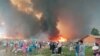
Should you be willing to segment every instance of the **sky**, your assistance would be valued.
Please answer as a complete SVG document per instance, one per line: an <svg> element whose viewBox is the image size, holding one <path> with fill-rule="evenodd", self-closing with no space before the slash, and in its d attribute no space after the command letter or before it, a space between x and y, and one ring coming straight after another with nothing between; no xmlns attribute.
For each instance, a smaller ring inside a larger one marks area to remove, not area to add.
<svg viewBox="0 0 100 56"><path fill-rule="evenodd" d="M18 29L15 27L20 26L19 29L14 32L16 33L16 31L20 31L21 32L24 34L30 34L31 31L33 30L36 32L32 33L33 34L37 32L38 32L39 27L40 27L36 18L31 16L32 15L28 15L24 13L17 10L17 8L13 7L10 1L11 0L0 0L0 20L5 22L6 26L5 25L6 29L11 30L13 29L14 30L16 29L14 28ZM95 27L96 28L100 31L100 5L99 7L100 3L100 0L83 0L85 1L81 0L60 0L62 1L58 0L61 2L59 2L63 10L63 7L65 10L64 6L65 7L69 9L70 8L74 8L76 14L78 10L81 11L81 15L83 13L84 14L84 18L86 18L88 22L89 19L89 23L87 23L88 26L90 30ZM23 33L25 32L24 30L26 30L26 32L28 32L28 33ZM23 30L24 31L19 30L20 29L25 29ZM1 30L2 28L3 27L0 28ZM31 28L32 30L30 30ZM41 6L40 7L41 9ZM30 19L27 19L28 18ZM30 25L32 26L29 26ZM2 33L2 30L1 31Z"/></svg>

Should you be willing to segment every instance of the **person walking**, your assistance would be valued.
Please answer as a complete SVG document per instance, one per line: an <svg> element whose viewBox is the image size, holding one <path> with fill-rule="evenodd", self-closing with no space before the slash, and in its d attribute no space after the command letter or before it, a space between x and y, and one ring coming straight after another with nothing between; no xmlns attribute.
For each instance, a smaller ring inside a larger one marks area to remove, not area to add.
<svg viewBox="0 0 100 56"><path fill-rule="evenodd" d="M76 42L75 49L75 55L78 56L79 56L79 42Z"/></svg>
<svg viewBox="0 0 100 56"><path fill-rule="evenodd" d="M58 48L58 54L61 54L62 52L62 45L59 41L57 48Z"/></svg>
<svg viewBox="0 0 100 56"><path fill-rule="evenodd" d="M82 40L80 41L79 42L80 46L79 47L79 56L85 56L85 45L84 45Z"/></svg>

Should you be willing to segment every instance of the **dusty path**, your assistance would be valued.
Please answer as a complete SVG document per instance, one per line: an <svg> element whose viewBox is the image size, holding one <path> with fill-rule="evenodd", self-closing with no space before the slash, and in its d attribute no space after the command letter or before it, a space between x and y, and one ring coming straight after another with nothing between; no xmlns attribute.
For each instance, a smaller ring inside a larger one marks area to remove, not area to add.
<svg viewBox="0 0 100 56"><path fill-rule="evenodd" d="M0 56L5 56L5 49L1 49L0 52Z"/></svg>

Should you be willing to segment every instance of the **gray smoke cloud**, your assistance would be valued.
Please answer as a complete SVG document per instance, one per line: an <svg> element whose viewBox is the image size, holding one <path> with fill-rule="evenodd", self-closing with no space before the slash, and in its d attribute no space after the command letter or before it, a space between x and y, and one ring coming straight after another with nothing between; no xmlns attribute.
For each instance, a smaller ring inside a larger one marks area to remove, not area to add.
<svg viewBox="0 0 100 56"><path fill-rule="evenodd" d="M87 7L88 3L89 3L91 2L76 0L78 1L70 0L45 0L45 3L42 3L46 5L47 6L43 8L45 8L44 11L45 12L44 15L45 18L42 20L44 21L42 25L44 28L44 30L49 31L50 36L53 37L58 37L59 35L59 30L55 27L57 27L57 22L58 24L59 20L62 21L63 20L64 21L66 25L63 26L71 27L70 26L68 25L73 24L73 27L69 32L69 35L71 32L73 36L69 37L72 38L81 38L88 34L89 34L90 30L89 28L91 16L91 14ZM67 18L70 16L70 13L73 18ZM64 18L61 18L58 20L59 16L61 16ZM65 30L64 28L65 32L67 32L66 29ZM74 28L75 32L73 32L73 30ZM70 22L70 24L66 23L69 22ZM66 36L68 35L67 33ZM66 17L67 15L68 17Z"/></svg>
<svg viewBox="0 0 100 56"><path fill-rule="evenodd" d="M7 34L6 32L6 34L11 37L12 35L14 37L18 35L21 35L26 38L30 37L34 35L38 32L39 32L40 28L40 25L36 17L34 16L35 17L32 16L19 11L14 7L12 6L9 0L0 0L0 2L3 2L1 3L0 4L2 4L2 6L0 6L0 11L2 12L3 18L2 18L6 24L5 25Z"/></svg>
<svg viewBox="0 0 100 56"><path fill-rule="evenodd" d="M3 7L8 9L3 10L2 8L2 10L6 12L4 13L9 12L6 14L4 14L6 17L5 21L7 22L7 27L8 35L13 35L15 34L16 36L16 33L20 33L24 35L25 36L30 37L28 36L33 36L42 30L44 32L48 32L49 36L52 37L56 37L58 36L60 31L59 30L58 28L57 30L57 24L58 22L63 20L64 21L66 25L63 25L68 27L69 24L67 23L69 22L75 26L72 29L76 30L75 31L74 33L71 29L71 32L75 35L71 36L76 38L77 37L79 38L80 36L80 38L88 34L89 34L90 28L89 30L90 21L92 14L91 16L91 11L89 11L93 8L88 8L89 5L90 7L90 3L94 1L77 0L32 0L32 2L34 5L35 6L31 8L35 8L35 10L40 11L43 13L43 17L42 15L40 22L35 16L36 15L32 15L24 13L19 11L14 7L12 6L10 1L6 0L4 1L7 1L6 5L4 4L2 4L6 7ZM74 17L72 18L68 18L71 14L71 17ZM61 17L59 20L58 18L61 16ZM66 30L65 32L67 32Z"/></svg>
<svg viewBox="0 0 100 56"><path fill-rule="evenodd" d="M44 3L43 3L45 6L43 19L41 19L42 25L42 27L43 31L47 31L48 32L50 37L55 38L53 37L58 37L59 33L59 30L56 28L58 20L57 19L57 14L56 14L58 6L57 7L58 1L59 0L44 0Z"/></svg>
<svg viewBox="0 0 100 56"><path fill-rule="evenodd" d="M90 2L83 0L85 1L81 0L76 0L78 1L70 0L59 0L59 8L61 9L59 9L61 13L62 14L58 13L61 14L58 16L63 16L59 19L62 20L63 20L63 23L64 21L66 25L63 26L69 26L69 28L73 28L72 29L68 29L71 31L67 31L69 32L73 35L69 37L74 38L81 38L89 34L90 32L90 28L89 30L91 19L91 12L88 10L92 10L86 6L88 5L92 2L90 0ZM74 25L70 27L69 24L70 26L70 24ZM67 32L65 28L65 31L63 32Z"/></svg>

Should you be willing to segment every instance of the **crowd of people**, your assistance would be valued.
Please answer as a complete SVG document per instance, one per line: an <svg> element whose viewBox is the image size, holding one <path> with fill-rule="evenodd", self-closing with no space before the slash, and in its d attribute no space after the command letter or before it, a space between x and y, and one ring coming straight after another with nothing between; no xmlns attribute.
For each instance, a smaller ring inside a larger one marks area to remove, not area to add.
<svg viewBox="0 0 100 56"><path fill-rule="evenodd" d="M86 54L85 50L85 46L82 40L77 42L76 41L75 48L75 55L78 56L86 56L85 52ZM100 47L98 43L95 43L93 47L92 48L93 52L93 56L100 56Z"/></svg>
<svg viewBox="0 0 100 56"><path fill-rule="evenodd" d="M45 43L43 42L37 42L24 40L19 40L21 41L9 41L3 42L2 46L6 48L6 52L11 52L15 54L16 56L18 52L20 52L24 55L23 56L31 55L33 52L35 54L39 52L37 51L45 46Z"/></svg>
<svg viewBox="0 0 100 56"><path fill-rule="evenodd" d="M61 55L62 53L62 49L64 45L60 42L51 42L37 41L32 41L28 40L30 41L24 40L21 40L17 41L9 41L3 42L2 46L6 48L6 52L10 51L11 52L15 54L16 56L18 52L20 52L24 55L22 56L32 55L34 52L34 54L38 53L39 55L39 50L47 47L48 48L49 47L51 51L52 55L53 54ZM75 52L75 56L86 56L85 53L85 46L82 40L80 41L79 41L73 44L71 44L67 45L71 47L69 47L70 53L71 53L73 49ZM92 46L93 54L95 56L100 56L100 51L99 44L95 43L93 47Z"/></svg>
<svg viewBox="0 0 100 56"><path fill-rule="evenodd" d="M49 46L50 44L50 49L52 52L52 54L61 54L62 50L62 43L58 42L50 42Z"/></svg>

